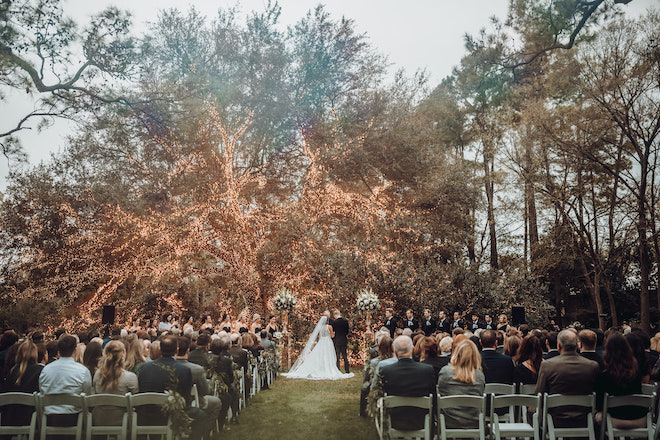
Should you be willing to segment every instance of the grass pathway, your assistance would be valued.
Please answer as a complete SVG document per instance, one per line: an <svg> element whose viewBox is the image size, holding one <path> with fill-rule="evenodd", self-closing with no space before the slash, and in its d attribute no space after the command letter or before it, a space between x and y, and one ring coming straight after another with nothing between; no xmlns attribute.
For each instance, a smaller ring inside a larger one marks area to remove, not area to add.
<svg viewBox="0 0 660 440"><path fill-rule="evenodd" d="M359 407L360 389L362 377L361 370L355 369L356 377L335 381L317 381L285 378L281 376L272 384L270 390L263 390L251 399L247 407L240 413L238 425L231 425L222 434L222 438L227 440L250 439L298 439L302 440L321 439L325 440L370 439L378 439L372 419L359 417Z"/></svg>

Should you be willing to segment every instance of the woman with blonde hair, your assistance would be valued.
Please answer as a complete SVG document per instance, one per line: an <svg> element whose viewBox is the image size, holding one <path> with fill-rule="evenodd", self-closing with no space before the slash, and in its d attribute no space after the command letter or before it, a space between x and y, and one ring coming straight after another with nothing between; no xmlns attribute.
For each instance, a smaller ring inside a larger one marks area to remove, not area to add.
<svg viewBox="0 0 660 440"><path fill-rule="evenodd" d="M105 347L103 356L100 361L99 367L94 376L93 383L95 393L114 394L124 395L128 392L134 394L138 392L138 380L136 375L124 369L126 354L126 349L123 343L119 341L110 341ZM96 423L104 425L121 425L123 410L119 408L103 407L96 407L93 411L93 417Z"/></svg>
<svg viewBox="0 0 660 440"><path fill-rule="evenodd" d="M438 377L437 390L440 396L459 395L474 395L479 396L483 395L485 387L485 378L481 365L481 357L475 344L469 340L463 340L454 347L449 364L441 369ZM478 426L479 413L478 409L466 408L450 408L442 411L448 428L471 427Z"/></svg>
<svg viewBox="0 0 660 440"><path fill-rule="evenodd" d="M125 366L126 370L130 371L136 374L140 371L139 370L146 361L144 354L144 344L138 338L134 338L126 341L126 359Z"/></svg>

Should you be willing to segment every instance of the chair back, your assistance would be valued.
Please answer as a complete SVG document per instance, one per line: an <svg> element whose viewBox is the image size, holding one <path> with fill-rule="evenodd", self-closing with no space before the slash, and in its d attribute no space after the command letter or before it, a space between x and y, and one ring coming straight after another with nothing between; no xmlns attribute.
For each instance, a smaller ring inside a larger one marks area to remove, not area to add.
<svg viewBox="0 0 660 440"><path fill-rule="evenodd" d="M85 393L79 395L57 394L39 395L39 411L41 415L40 430L41 440L45 440L48 435L74 435L77 440L81 440L83 431L83 414ZM79 410L77 414L76 425L64 427L58 426L52 426L48 424L48 417L45 411L48 406L69 406Z"/></svg>
<svg viewBox="0 0 660 440"><path fill-rule="evenodd" d="M84 397L85 429L86 439L91 440L93 436L97 435L114 436L124 439L128 437L128 417L130 405L129 397L130 393L124 395L110 394L96 394ZM105 419L99 422L97 415L106 416ZM120 421L114 419L120 417Z"/></svg>
<svg viewBox="0 0 660 440"><path fill-rule="evenodd" d="M29 440L33 440L36 436L37 416L39 403L37 393L10 392L0 394L0 437L4 436L27 435ZM18 417L18 424L23 418L29 419L24 425L16 424ZM16 426L9 426L9 423L14 423Z"/></svg>
<svg viewBox="0 0 660 440"><path fill-rule="evenodd" d="M544 394L543 411L543 427L542 432L547 434L549 440L555 440L558 438L577 438L581 437L595 440L595 433L593 421L593 417L596 411L596 395L593 393L589 395L568 395L556 394L552 395ZM555 421L553 418L551 409L563 407L566 406L577 407L582 407L588 409L588 413L585 418L585 426L578 427L563 428L555 426Z"/></svg>
<svg viewBox="0 0 660 440"><path fill-rule="evenodd" d="M480 396L470 395L454 395L452 396L443 396L437 398L438 438L442 440L449 438L471 438L485 440L486 434L485 423L485 419L487 396L485 395ZM464 426L460 428L448 428L444 411L444 409L459 409L464 411L466 409L478 409L478 426L474 427Z"/></svg>
<svg viewBox="0 0 660 440"><path fill-rule="evenodd" d="M151 410L151 414L162 415L160 411L160 407L167 402L169 396L165 393L149 393L141 393L129 395L129 411L131 415L131 426L130 424L131 439L136 440L138 435L148 435L150 434L164 436L169 440L172 440L173 434L169 420L165 420L163 424L152 424L154 418L143 417L147 419L144 424L142 418L137 416L140 409Z"/></svg>
<svg viewBox="0 0 660 440"><path fill-rule="evenodd" d="M652 422L654 405L656 398L656 393L650 395L646 394L639 394L616 396L605 394L603 406L603 414L600 440L604 439L605 433L612 440L616 437L637 438L642 438L646 437L650 440L653 440L655 433ZM646 408L646 426L641 428L623 429L614 428L611 414L609 412L611 409L629 406Z"/></svg>
<svg viewBox="0 0 660 440"><path fill-rule="evenodd" d="M516 390L516 386L514 384L492 383L485 384L484 394L495 394L502 395L511 394L515 394Z"/></svg>
<svg viewBox="0 0 660 440"><path fill-rule="evenodd" d="M536 390L536 385L534 384L527 384L519 383L518 386L518 394L527 395L535 395L536 393L535 388Z"/></svg>
<svg viewBox="0 0 660 440"><path fill-rule="evenodd" d="M426 440L431 440L433 436L432 433L432 417L433 397L432 395L420 397L390 396L386 395L379 400L380 421L376 423L378 431L381 437L387 434L386 438L418 438L422 437ZM388 410L400 407L409 407L423 409L427 411L424 420L424 428L419 430L409 431L398 430L392 427L390 420L390 414ZM388 426L388 432L384 434L383 429ZM384 421L387 417L387 423Z"/></svg>

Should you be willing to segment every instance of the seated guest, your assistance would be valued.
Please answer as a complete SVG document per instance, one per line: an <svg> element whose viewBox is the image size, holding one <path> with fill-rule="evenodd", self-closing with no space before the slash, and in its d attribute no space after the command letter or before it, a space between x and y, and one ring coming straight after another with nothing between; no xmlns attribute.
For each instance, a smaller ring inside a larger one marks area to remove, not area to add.
<svg viewBox="0 0 660 440"><path fill-rule="evenodd" d="M558 334L557 341L559 355L541 362L535 393L578 395L591 394L595 389L596 380L600 370L597 363L584 358L577 353L577 334L570 330L563 330ZM566 407L553 410L552 414L559 426L571 427L572 426L584 426L586 413L582 408Z"/></svg>
<svg viewBox="0 0 660 440"><path fill-rule="evenodd" d="M440 357L447 357L446 364L450 363L449 362L449 358L451 355L452 348L453 344L453 340L451 336L446 336L440 340L439 345L440 353Z"/></svg>
<svg viewBox="0 0 660 440"><path fill-rule="evenodd" d="M647 335L639 329L636 328L631 330L631 332L625 335L626 338L633 352L634 357L636 358L642 379L642 383L650 383L650 368L645 350L645 345L650 345Z"/></svg>
<svg viewBox="0 0 660 440"><path fill-rule="evenodd" d="M504 343L503 354L508 356L512 358L516 357L520 346L523 340L517 335L513 335L511 336L505 336Z"/></svg>
<svg viewBox="0 0 660 440"><path fill-rule="evenodd" d="M529 335L524 338L518 351L518 355L514 359L515 363L514 376L514 383L532 384L536 384L538 376L538 372L543 359L543 353L541 344L539 338L533 335Z"/></svg>
<svg viewBox="0 0 660 440"><path fill-rule="evenodd" d="M602 406L604 394L615 395L621 395L640 394L642 389L642 377L631 348L625 337L619 333L614 333L607 338L605 345L604 368L596 383L597 401L598 409L602 411ZM613 427L617 429L629 429L646 427L646 409L638 407L620 407L610 410ZM595 415L597 423L601 423L603 415L601 411Z"/></svg>
<svg viewBox="0 0 660 440"><path fill-rule="evenodd" d="M86 366L89 369L91 377L93 378L98 367L100 359L103 355L103 350L100 343L93 341L88 344L86 349L84 350L84 354L82 360L82 364Z"/></svg>
<svg viewBox="0 0 660 440"><path fill-rule="evenodd" d="M441 369L448 364L449 358L447 357L438 357L438 345L434 337L424 337L420 344L420 362L430 365L434 368L434 382L437 381L437 378Z"/></svg>
<svg viewBox="0 0 660 440"><path fill-rule="evenodd" d="M44 395L63 394L78 395L82 393L90 394L92 390L92 380L89 370L83 365L74 361L73 356L77 348L77 341L75 337L64 333L57 342L59 359L45 366L39 376L39 392ZM57 406L53 405L46 407L44 411L47 416L48 424L52 426L72 426L76 424L78 414L83 409L68 405Z"/></svg>
<svg viewBox="0 0 660 440"><path fill-rule="evenodd" d="M39 376L44 366L38 363L38 349L36 344L29 340L19 344L14 367L11 370L2 387L2 392L18 392L31 393L39 391ZM2 419L4 425L22 426L29 425L33 411L34 409L20 405L13 405L3 408Z"/></svg>
<svg viewBox="0 0 660 440"><path fill-rule="evenodd" d="M590 330L584 330L578 332L578 348L580 351L580 355L590 360L597 362L601 371L604 369L604 362L602 357L596 353L595 349L596 347L597 337L596 333Z"/></svg>
<svg viewBox="0 0 660 440"><path fill-rule="evenodd" d="M414 361L412 357L413 346L411 337L405 336L400 336L395 339L393 346L398 361L380 369L379 373L383 386L384 393L391 396L422 397L435 394L434 371L432 366ZM393 429L411 430L424 429L424 416L429 412L423 409L408 407L401 407L391 409L390 417Z"/></svg>
<svg viewBox="0 0 660 440"><path fill-rule="evenodd" d="M456 346L452 353L450 364L441 369L437 384L437 391L440 396L463 395L483 395L485 387L485 377L481 369L481 358L476 346L472 341L464 340ZM448 428L472 427L478 425L479 410L470 408L452 408L443 410L444 417Z"/></svg>
<svg viewBox="0 0 660 440"><path fill-rule="evenodd" d="M210 336L206 333L201 333L198 337L196 343L196 347L189 353L188 357L188 361L201 366L208 369L211 358L208 353L209 347L211 340Z"/></svg>
<svg viewBox="0 0 660 440"><path fill-rule="evenodd" d="M143 341L134 337L127 339L126 344L126 355L125 366L126 370L130 371L136 374L138 373L140 368L147 362L144 356L144 346Z"/></svg>
<svg viewBox="0 0 660 440"><path fill-rule="evenodd" d="M559 355L559 352L557 348L557 343L558 333L554 331L550 331L547 335L546 343L548 351L544 356L544 359L550 359L554 357Z"/></svg>
<svg viewBox="0 0 660 440"><path fill-rule="evenodd" d="M192 375L192 382L196 385L199 398L199 408L205 412L208 419L216 420L221 411L222 403L219 397L212 395L209 382L206 376L206 371L202 366L189 362L188 358L190 345L191 343L190 339L184 336L177 337L178 349L175 359L180 363L190 368Z"/></svg>
<svg viewBox="0 0 660 440"><path fill-rule="evenodd" d="M481 364L486 383L496 383L513 384L514 365L510 357L496 352L497 344L497 333L493 330L485 330L480 334L480 339L482 347L481 356Z"/></svg>
<svg viewBox="0 0 660 440"><path fill-rule="evenodd" d="M508 322L507 316L505 314L501 314L500 316L499 314L498 321L497 330L506 333L509 327Z"/></svg>
<svg viewBox="0 0 660 440"><path fill-rule="evenodd" d="M138 393L138 381L137 376L133 373L124 369L126 354L126 350L124 344L119 341L110 341L106 346L98 368L94 376L93 383L95 393L112 394L124 395L129 392L134 393ZM100 406L93 409L93 418L95 424L104 425L121 425L122 422L123 410L119 408Z"/></svg>
<svg viewBox="0 0 660 440"><path fill-rule="evenodd" d="M223 382L226 392L221 397L222 406L218 418L222 425L226 419L229 407L232 407L232 422L236 422L239 409L239 402L237 390L233 387L234 379L233 362L229 350L231 343L228 336L224 336L213 340L210 344L211 355L209 359L209 368L210 372Z"/></svg>

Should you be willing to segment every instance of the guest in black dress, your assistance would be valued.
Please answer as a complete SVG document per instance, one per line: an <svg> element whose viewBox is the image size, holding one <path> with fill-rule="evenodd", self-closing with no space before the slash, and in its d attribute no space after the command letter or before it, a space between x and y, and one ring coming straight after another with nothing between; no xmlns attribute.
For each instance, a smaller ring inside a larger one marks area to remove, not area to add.
<svg viewBox="0 0 660 440"><path fill-rule="evenodd" d="M438 375L441 369L449 363L449 357L438 357L438 343L434 337L423 337L422 342L421 340L420 362L431 365L434 369L435 377L435 382L437 382Z"/></svg>
<svg viewBox="0 0 660 440"><path fill-rule="evenodd" d="M596 383L597 408L602 411L603 394L616 395L641 394L642 374L638 366L638 362L626 337L618 333L613 333L606 339L604 356L605 370L600 374ZM626 429L646 427L646 409L632 406L613 408L609 412L612 417L613 428ZM596 417L597 424L602 421L602 412L597 412Z"/></svg>
<svg viewBox="0 0 660 440"><path fill-rule="evenodd" d="M28 340L19 344L16 356L16 362L14 366L11 370L3 385L2 392L18 392L31 393L39 391L39 376L44 366L38 363L38 348L32 341ZM22 405L12 405L4 409L2 419L4 425L18 426L29 425L33 409Z"/></svg>
<svg viewBox="0 0 660 440"><path fill-rule="evenodd" d="M540 340L536 336L529 334L523 340L518 350L518 354L514 358L515 367L514 368L514 383L532 384L536 384L540 367L543 360L543 352Z"/></svg>

